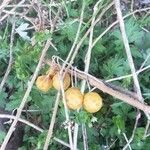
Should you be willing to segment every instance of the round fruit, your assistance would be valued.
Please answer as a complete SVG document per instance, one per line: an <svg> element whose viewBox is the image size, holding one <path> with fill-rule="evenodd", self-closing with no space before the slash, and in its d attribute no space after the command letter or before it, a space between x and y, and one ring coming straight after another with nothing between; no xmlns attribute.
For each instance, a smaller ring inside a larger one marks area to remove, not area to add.
<svg viewBox="0 0 150 150"><path fill-rule="evenodd" d="M82 107L83 101L84 96L83 95L78 88L71 87L73 88L69 88L65 93L66 98L66 102L68 107L69 108L74 110L79 109Z"/></svg>
<svg viewBox="0 0 150 150"><path fill-rule="evenodd" d="M95 92L90 92L84 95L84 99L83 106L86 111L92 113L94 113L100 110L102 106L102 99L99 94L98 94Z"/></svg>
<svg viewBox="0 0 150 150"><path fill-rule="evenodd" d="M38 89L44 92L47 92L51 87L52 89L52 79L46 75L42 75L38 77L36 81L36 85Z"/></svg>
<svg viewBox="0 0 150 150"><path fill-rule="evenodd" d="M60 90L61 88L61 83L59 77L59 72L57 73L56 74L53 78L53 85L55 89ZM66 73L63 80L63 86L65 91L70 85L71 79L70 80L70 75L67 73Z"/></svg>

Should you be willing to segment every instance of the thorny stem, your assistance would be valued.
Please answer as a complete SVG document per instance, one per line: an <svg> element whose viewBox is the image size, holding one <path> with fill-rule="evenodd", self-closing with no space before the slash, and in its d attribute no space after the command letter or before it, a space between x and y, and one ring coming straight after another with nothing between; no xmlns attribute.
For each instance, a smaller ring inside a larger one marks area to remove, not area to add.
<svg viewBox="0 0 150 150"><path fill-rule="evenodd" d="M116 142L118 139L118 138L115 140L114 140L107 150L110 150L111 146L112 148L113 146Z"/></svg>
<svg viewBox="0 0 150 150"><path fill-rule="evenodd" d="M24 119L20 118L17 120L31 127L40 132L44 132L44 130L30 122ZM5 114L0 114L0 118L4 118L15 119L16 117L16 116Z"/></svg>
<svg viewBox="0 0 150 150"><path fill-rule="evenodd" d="M49 3L49 4L43 4L42 6L44 6L44 7L59 7L62 6L62 2L58 3L53 2L53 3ZM32 5L31 4L23 4L18 6L18 7L31 7ZM7 6L5 6L6 8L15 7L16 5L13 5L13 4L12 5L7 5ZM77 0L69 0L65 2L67 4L71 2L73 2ZM12 1L12 0L9 0L9 1ZM4 0L5 2L6 0ZM8 1L8 0L7 1ZM1 7L0 8L1 8Z"/></svg>
<svg viewBox="0 0 150 150"><path fill-rule="evenodd" d="M3 10L12 0L3 0L2 4L0 6L0 15L1 17L1 13Z"/></svg>
<svg viewBox="0 0 150 150"><path fill-rule="evenodd" d="M142 64L139 70L136 71L136 74L139 75L139 73L140 73L150 68L150 65L149 65L145 67L143 67L148 59L147 58L149 58L150 55L148 55L148 56L145 60ZM128 75L122 76L110 79L106 80L106 82L110 82L123 79L126 78L134 76L132 75L134 74L130 74Z"/></svg>
<svg viewBox="0 0 150 150"><path fill-rule="evenodd" d="M83 22L83 18L85 6L85 1L83 0L82 8L81 13L79 25L78 27L76 36L73 44L67 57L62 67L62 70L60 74L61 74L66 65L70 58L72 58L73 52L74 54L76 50L74 50L75 47L79 38L81 27Z"/></svg>
<svg viewBox="0 0 150 150"><path fill-rule="evenodd" d="M68 127L69 141L71 149L72 150L73 148L73 142L71 129L70 124L70 122L68 110L65 98L65 93L63 85L63 78L59 73L59 77L61 88L62 98L64 106L65 113L66 119L67 124L68 122Z"/></svg>

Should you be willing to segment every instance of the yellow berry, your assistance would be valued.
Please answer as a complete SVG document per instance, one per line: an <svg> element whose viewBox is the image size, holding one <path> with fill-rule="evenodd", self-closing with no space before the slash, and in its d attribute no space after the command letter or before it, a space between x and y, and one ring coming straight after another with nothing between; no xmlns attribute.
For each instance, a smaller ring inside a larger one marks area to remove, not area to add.
<svg viewBox="0 0 150 150"><path fill-rule="evenodd" d="M51 87L52 89L52 79L49 77L45 75L42 75L38 77L36 81L36 85L38 89L44 92L47 92Z"/></svg>
<svg viewBox="0 0 150 150"><path fill-rule="evenodd" d="M72 87L73 88L69 88L65 93L66 101L68 108L73 109L73 110L80 109L82 107L83 101L83 95L78 88Z"/></svg>
<svg viewBox="0 0 150 150"><path fill-rule="evenodd" d="M100 95L98 93L94 92L90 92L84 95L84 97L83 106L86 111L92 113L94 113L100 110L102 106L102 99Z"/></svg>
<svg viewBox="0 0 150 150"><path fill-rule="evenodd" d="M62 89L61 88L61 83L59 77L59 72L57 73L56 74L53 78L53 87L58 90ZM70 75L67 73L66 73L63 80L63 84L64 90L68 89L69 85L70 87L71 78L70 80Z"/></svg>

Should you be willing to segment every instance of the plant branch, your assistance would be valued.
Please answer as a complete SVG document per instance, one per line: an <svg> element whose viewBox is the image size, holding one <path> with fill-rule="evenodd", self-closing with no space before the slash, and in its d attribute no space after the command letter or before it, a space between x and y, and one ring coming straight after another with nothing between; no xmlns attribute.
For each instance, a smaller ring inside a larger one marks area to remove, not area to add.
<svg viewBox="0 0 150 150"><path fill-rule="evenodd" d="M71 149L70 145L67 143L55 137L52 139L63 145ZM77 148L77 150L78 150L78 149Z"/></svg>
<svg viewBox="0 0 150 150"><path fill-rule="evenodd" d="M6 136L1 146L0 150L4 150L11 136L15 129L16 123L17 125L18 120L21 115L22 110L24 107L27 101L27 99L32 89L32 87L35 81L39 71L40 71L41 66L47 51L50 45L51 41L51 39L47 40L47 41L43 50L38 64L31 80L28 85L28 87L23 98L21 103L18 109L17 110L16 118L14 120L9 130L8 131Z"/></svg>
<svg viewBox="0 0 150 150"><path fill-rule="evenodd" d="M52 137L53 131L54 126L57 112L60 98L60 92L58 92L54 107L52 116L51 121L48 132L44 146L43 150L47 150L49 145L49 143Z"/></svg>
<svg viewBox="0 0 150 150"><path fill-rule="evenodd" d="M135 86L135 90L137 93L140 101L142 102L144 101L142 95L138 79L135 68L131 52L128 40L125 29L124 21L123 20L122 13L120 7L120 0L115 0L115 5L117 13L118 20L120 25L120 29L121 31L122 37L126 52L127 56L127 57L129 64L133 77L134 84Z"/></svg>
<svg viewBox="0 0 150 150"><path fill-rule="evenodd" d="M95 5L93 9L94 12L93 12L91 24L90 29L91 27L89 38L89 44L87 52L85 58L85 65L84 72L87 73L88 73L90 65L91 57L92 50L93 36L94 29L95 23L94 25L96 17L96 16L98 12L99 8L98 10L99 5L101 2L101 0L99 0ZM85 124L82 124L82 130L84 145L84 150L88 150L88 144L87 137L87 133ZM86 80L83 80L81 86L81 92L84 93L86 85ZM102 16L102 15L103 14L99 15Z"/></svg>
<svg viewBox="0 0 150 150"><path fill-rule="evenodd" d="M98 8L99 4L101 1L102 0L99 0L95 5L93 9L94 9L93 16L92 14L92 19L90 29L90 33L89 44L87 52L85 58L85 67L84 72L87 73L88 73L89 68L90 64L91 56L92 49L93 35L93 30L95 25L94 22L95 24L95 19L98 12ZM82 124L82 130L83 140L84 146L84 150L88 150L88 144L87 139L86 128L84 124ZM78 127L79 129L78 124L75 124L74 135L74 149L76 149L77 145ZM81 91L83 94L85 90L86 80L83 80L81 86ZM75 57L73 55L71 62L69 63L72 63ZM101 14L100 16L102 16ZM78 51L77 49L76 51Z"/></svg>
<svg viewBox="0 0 150 150"><path fill-rule="evenodd" d="M61 88L63 99L64 107L65 109L66 121L69 122L68 107L67 109L66 103L64 91L63 86L63 78L61 77L63 73L63 71L70 58L71 58L74 52L74 47L75 47L80 34L81 27L83 22L83 18L85 6L85 4L84 0L83 1L82 8L80 18L79 25L78 27L76 36L74 42L68 55L64 63L63 64L63 65L60 72L60 74ZM71 148L73 148L73 144L75 144L71 142L73 142L70 126L68 126L69 141L70 141Z"/></svg>
<svg viewBox="0 0 150 150"><path fill-rule="evenodd" d="M14 5L16 6L9 11L10 12L14 12L18 6L19 6L25 2L25 0L21 0L17 5ZM0 22L1 22L6 18L10 15L9 14L5 14L1 19L0 17Z"/></svg>
<svg viewBox="0 0 150 150"><path fill-rule="evenodd" d="M110 82L123 79L134 76L131 74L128 75L122 76L110 79L106 80L106 82ZM140 69L137 71L136 72L137 75L140 75L138 74L150 68L150 65L149 65L145 67Z"/></svg>
<svg viewBox="0 0 150 150"><path fill-rule="evenodd" d="M144 103L144 98L143 100L142 93L140 87L140 86L136 72L134 63L130 48L129 43L126 32L125 28L125 24L124 23L120 6L120 0L115 0L115 6L116 10L119 23L122 36L123 44L124 42L125 49L127 56L128 61L131 71L134 83L134 88L136 93L137 93L139 101L143 103ZM126 150L129 145L133 140L137 126L140 116L140 112L138 109L138 113L136 119L136 120L132 134L132 135L127 143L124 147L123 150Z"/></svg>
<svg viewBox="0 0 150 150"><path fill-rule="evenodd" d="M147 134L150 124L150 120L147 119L147 123L145 129L144 136L143 134L143 138L144 140L147 136Z"/></svg>
<svg viewBox="0 0 150 150"><path fill-rule="evenodd" d="M41 6L48 7L60 7L62 4L62 2L58 3L53 2L53 3L48 4L44 4ZM25 4L23 5L19 5L19 7L30 7L34 5L29 4ZM14 4L5 6L7 8L14 7L17 5L12 5ZM76 1L77 0L69 0L65 2L67 3L65 4L69 4L68 3ZM3 0L5 1L7 0ZM11 0L9 0L9 1L10 1Z"/></svg>
<svg viewBox="0 0 150 150"><path fill-rule="evenodd" d="M106 33L120 21L117 20L114 22L100 34L94 41L92 47L96 46L95 45ZM124 16L123 19L124 19L138 12L150 10L150 7L146 7L148 8L144 8L142 9L136 10Z"/></svg>
<svg viewBox="0 0 150 150"><path fill-rule="evenodd" d="M81 27L83 22L83 18L84 14L85 4L84 0L83 1L82 8L80 17L79 26L78 27L76 36L72 46L66 59L62 67L62 71L64 69L66 65L70 58L74 59L75 58L77 53L76 54L76 49L74 50L75 47L79 38ZM61 70L61 72L60 75L62 72Z"/></svg>
<svg viewBox="0 0 150 150"><path fill-rule="evenodd" d="M90 32L91 30L91 26L86 32L82 38L81 38L74 51L74 56L73 54L71 61L70 59L70 64L73 64L75 58L79 50L79 49L81 46L83 42ZM104 14L113 6L114 2L111 2L107 7L103 9L101 13L95 21L94 24L94 26L99 22Z"/></svg>
<svg viewBox="0 0 150 150"><path fill-rule="evenodd" d="M146 113L150 113L150 106L147 105L140 102L136 94L136 93L129 91L125 89L122 89L122 87L120 87L107 83L104 81L95 77L76 68L73 67L73 66L70 68L74 69L75 72L76 70L76 76L81 79L86 79L90 84L92 86L97 88L105 93L106 93L116 98L121 100L126 103L141 110ZM46 63L53 66L53 65L57 66L58 64L54 62L53 63L49 60L45 62L48 62ZM62 61L63 61L62 59L58 58L59 59ZM67 70L70 72L71 72L71 70ZM69 63L68 65L70 65Z"/></svg>
<svg viewBox="0 0 150 150"><path fill-rule="evenodd" d="M130 144L133 140L137 126L139 120L141 116L141 114L139 110L137 111L136 120L134 126L134 128L131 136L128 142L127 143L123 148L123 150L126 150L129 145L130 147Z"/></svg>
<svg viewBox="0 0 150 150"><path fill-rule="evenodd" d="M6 6L7 8L7 5L13 0L3 0L2 4L0 6L0 16L2 11Z"/></svg>
<svg viewBox="0 0 150 150"><path fill-rule="evenodd" d="M35 129L40 132L44 132L44 130L30 122L24 119L20 118L17 120ZM17 116L5 114L0 114L0 118L6 118L13 119L13 121L16 117Z"/></svg>
<svg viewBox="0 0 150 150"><path fill-rule="evenodd" d="M13 45L14 39L15 25L15 18L12 26L11 36L10 41L10 46L9 59L8 68L7 66L6 72L4 76L2 82L1 80L0 89L0 94L6 81L11 70L13 62Z"/></svg>
<svg viewBox="0 0 150 150"><path fill-rule="evenodd" d="M70 121L69 114L67 106L65 97L65 93L63 83L63 78L59 73L59 78L61 89L60 90L62 94L62 98L64 106L65 114L66 118L66 122L68 123L67 129L68 129L69 138L69 142L71 149L72 150L73 148L73 142L71 129L70 125Z"/></svg>
<svg viewBox="0 0 150 150"><path fill-rule="evenodd" d="M24 119L19 118L18 121L19 121L29 126L42 133L45 131L41 128L28 121ZM0 114L0 118L2 118L15 119L16 117L16 116L5 114ZM70 147L69 144L55 137L53 139L59 143L67 147Z"/></svg>
<svg viewBox="0 0 150 150"><path fill-rule="evenodd" d="M125 133L123 133L123 135L127 143L129 143L129 141ZM131 145L130 147L130 143L128 146L130 150L132 150Z"/></svg>

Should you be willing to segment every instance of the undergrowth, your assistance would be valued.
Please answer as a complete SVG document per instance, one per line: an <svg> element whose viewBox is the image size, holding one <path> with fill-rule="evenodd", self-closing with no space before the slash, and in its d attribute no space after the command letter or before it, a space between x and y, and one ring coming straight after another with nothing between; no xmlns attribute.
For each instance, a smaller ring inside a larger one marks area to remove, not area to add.
<svg viewBox="0 0 150 150"><path fill-rule="evenodd" d="M26 16L35 18L38 17L36 9L41 9L48 13L51 10L52 21L60 8L60 12L53 34L46 25L41 29L36 30L34 26L30 22L16 14L16 16L10 15L1 23L0 32L0 82L2 80L8 65L9 57L10 35L12 29L12 25L15 20L16 24L14 36L13 53L13 62L11 71L1 92L0 97L0 106L6 110L11 111L19 107L26 90L38 63L44 44L47 39L52 38L53 45L49 48L45 59L51 59L54 54L65 60L75 39L79 24L82 5L82 1L80 0L70 2L60 1L56 1L55 3L61 3L61 6L48 7L48 1L46 0L39 3L40 7L35 4L33 9L27 10L30 8L18 8L14 11L21 13L25 10L29 11ZM89 150L95 150L122 149L127 143L125 136L129 139L131 137L137 114L137 109L115 98L96 89L96 90L103 98L103 107L98 113L92 114L88 113L83 110L77 111L69 111L70 120L79 124L78 141L78 149L83 150L83 141L81 127L83 123L86 125ZM117 24L106 33L94 46L92 50L89 73L96 77L104 80L108 80L130 74L131 72L127 58L121 33L119 28L119 24ZM53 89L46 94L39 91L34 84L30 95L27 100L27 103L22 113L22 117L42 128L45 132L41 133L26 125L23 139L23 143L20 150L35 149L42 149L44 144L53 110L57 92ZM127 35L136 70L139 70L142 64L150 54L150 37L149 28L150 18L148 17L146 12L139 12L131 15L124 20ZM55 136L68 144L68 135L65 122L65 116L63 102L60 101L53 133L53 137L51 141L49 146L51 150L61 149L63 150L68 149L53 139ZM144 138L144 133L147 132L145 128L147 123L147 118L143 112L142 113L137 125L133 140L130 145L131 149L148 150L150 146L150 138L148 137ZM115 8L111 7L94 27L93 39L95 39L110 25L116 20L116 15ZM96 3L94 0L85 0L86 5L85 5L83 21L77 45L91 25L89 21L93 14L93 8ZM150 74L149 69L139 73L138 77L145 103L149 104L150 96ZM89 36L87 36L81 46L72 66L74 66L83 71L85 66L84 62L89 42ZM120 86L131 91L134 91L133 80L131 76L120 80L110 82L116 86ZM98 8L97 18L102 11L110 2L110 0L102 0ZM126 7L122 9L123 15L130 13L130 2L128 3L123 3ZM48 64L43 63L42 69L40 70L39 75L45 74L49 68ZM6 134L5 132L0 132L0 143L2 143ZM150 59L148 59L142 67L150 66ZM80 89L81 85L81 80L78 80L77 85ZM141 9L137 5L134 9ZM86 86L86 92L88 92L88 86ZM25 4L31 3L27 0ZM11 3L17 5L16 1ZM29 113L28 110L34 110ZM8 6L7 10L11 10Z"/></svg>

